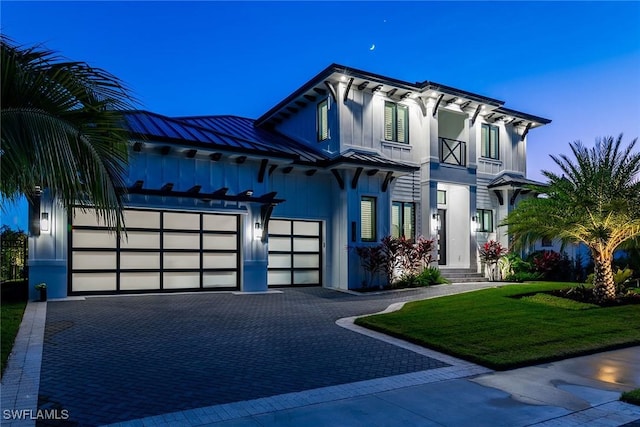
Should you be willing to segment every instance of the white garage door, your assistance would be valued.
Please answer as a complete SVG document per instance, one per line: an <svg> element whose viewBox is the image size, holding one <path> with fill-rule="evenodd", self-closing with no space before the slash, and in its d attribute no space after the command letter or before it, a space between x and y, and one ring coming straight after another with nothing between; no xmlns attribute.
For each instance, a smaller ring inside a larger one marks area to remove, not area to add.
<svg viewBox="0 0 640 427"><path fill-rule="evenodd" d="M102 224L98 223L93 213L74 209L74 215L71 219L69 242L70 251L69 264L69 279L70 293L127 293L149 291L204 290L221 289L238 289L239 285L239 215L128 209L124 211L127 231L119 236L108 231Z"/></svg>
<svg viewBox="0 0 640 427"><path fill-rule="evenodd" d="M321 268L322 264L321 237L321 222L315 221L287 220L283 219L271 219L268 227L269 237L268 286L321 285L322 281Z"/></svg>

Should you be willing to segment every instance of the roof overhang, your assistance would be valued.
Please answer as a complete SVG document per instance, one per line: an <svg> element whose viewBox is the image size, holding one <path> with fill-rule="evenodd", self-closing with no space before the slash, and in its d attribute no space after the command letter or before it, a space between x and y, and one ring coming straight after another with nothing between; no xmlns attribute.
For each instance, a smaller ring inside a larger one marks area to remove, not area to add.
<svg viewBox="0 0 640 427"><path fill-rule="evenodd" d="M491 120L502 119L508 122L531 128L547 124L550 120L504 108L503 101L427 80L422 82L412 83L336 64L331 64L255 121L255 126L272 125L282 122L307 104L314 103L327 96L332 96L336 102L346 100L350 91L366 91L385 94L387 98L417 103L425 116L427 102L434 102L436 111L439 107L460 113L471 114L475 119L480 112ZM344 84L343 99L336 99L339 93L336 89L340 84Z"/></svg>

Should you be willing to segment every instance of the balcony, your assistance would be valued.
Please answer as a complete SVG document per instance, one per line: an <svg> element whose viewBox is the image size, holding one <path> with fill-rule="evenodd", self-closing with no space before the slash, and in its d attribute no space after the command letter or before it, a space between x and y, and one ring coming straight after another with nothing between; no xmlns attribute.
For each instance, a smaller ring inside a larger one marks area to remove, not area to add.
<svg viewBox="0 0 640 427"><path fill-rule="evenodd" d="M440 144L439 145L440 161L441 163L459 166L466 166L467 155L466 142L448 138L440 137L439 140Z"/></svg>

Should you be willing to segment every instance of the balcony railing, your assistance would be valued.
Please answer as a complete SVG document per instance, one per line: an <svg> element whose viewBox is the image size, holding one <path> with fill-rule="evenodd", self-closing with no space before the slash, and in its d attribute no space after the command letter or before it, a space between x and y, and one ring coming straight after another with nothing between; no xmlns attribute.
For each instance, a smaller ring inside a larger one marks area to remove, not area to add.
<svg viewBox="0 0 640 427"><path fill-rule="evenodd" d="M466 142L447 138L441 137L439 138L440 144L440 162L442 163L460 166L466 166Z"/></svg>

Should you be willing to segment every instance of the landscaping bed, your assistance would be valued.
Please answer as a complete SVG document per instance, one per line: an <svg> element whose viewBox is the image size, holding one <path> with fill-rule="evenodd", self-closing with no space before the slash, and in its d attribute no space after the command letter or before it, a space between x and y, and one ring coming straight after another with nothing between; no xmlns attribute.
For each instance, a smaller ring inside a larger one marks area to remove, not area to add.
<svg viewBox="0 0 640 427"><path fill-rule="evenodd" d="M25 307L26 307L26 301L7 301L3 300L0 306L0 330L1 340L0 345L1 352L0 356L1 372L4 373L8 357L12 349L14 341L21 323Z"/></svg>
<svg viewBox="0 0 640 427"><path fill-rule="evenodd" d="M498 370L509 369L617 348L640 344L640 329L629 326L636 323L640 312L640 305L635 304L601 307L548 295L541 297L525 298L540 294L545 294L567 288L567 283L537 282L520 285L512 285L446 297L408 303L399 311L382 315L367 316L356 320L356 324L382 332Z"/></svg>

